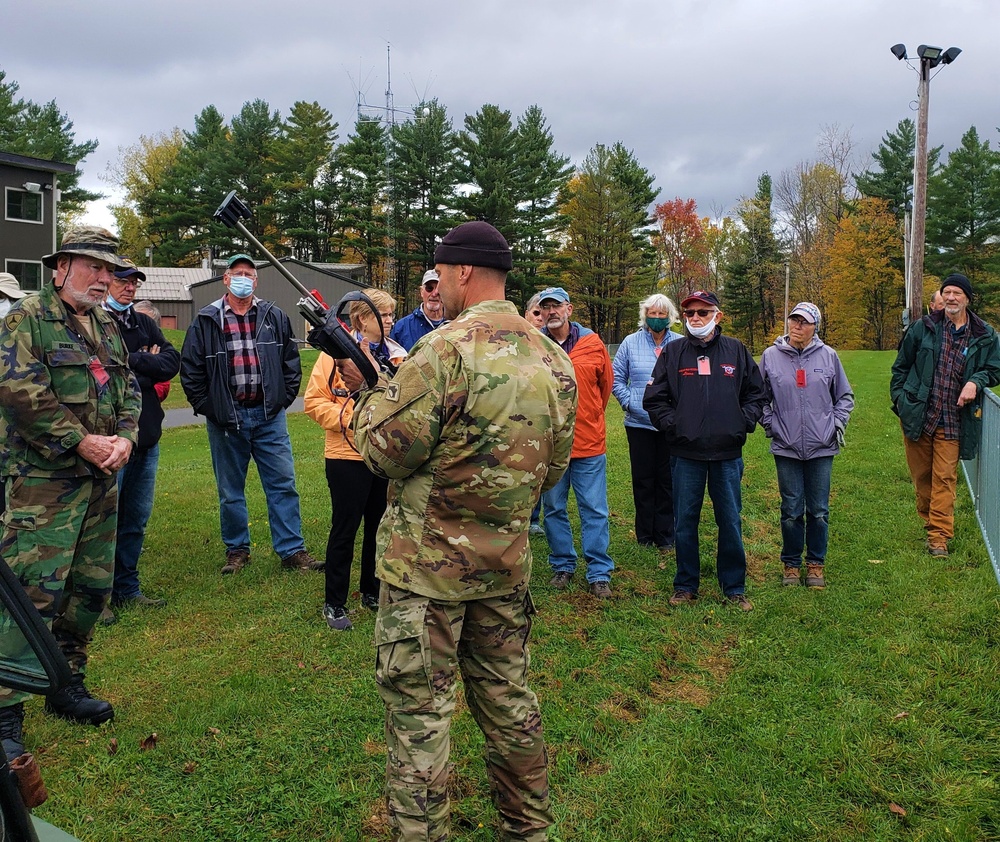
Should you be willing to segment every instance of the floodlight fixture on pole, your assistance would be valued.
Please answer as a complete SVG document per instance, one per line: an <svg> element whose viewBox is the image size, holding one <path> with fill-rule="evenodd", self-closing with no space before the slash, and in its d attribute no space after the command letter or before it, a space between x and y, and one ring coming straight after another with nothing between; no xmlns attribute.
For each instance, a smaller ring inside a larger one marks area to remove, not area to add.
<svg viewBox="0 0 1000 842"><path fill-rule="evenodd" d="M907 307L903 316L904 327L921 319L923 308L923 292L928 154L927 147L930 70L941 64L951 64L962 51L957 46L946 49L922 44L916 49L919 58L918 113L914 167L912 229L910 233L910 270L906 285L906 297ZM905 45L897 44L889 49L898 60L908 60Z"/></svg>

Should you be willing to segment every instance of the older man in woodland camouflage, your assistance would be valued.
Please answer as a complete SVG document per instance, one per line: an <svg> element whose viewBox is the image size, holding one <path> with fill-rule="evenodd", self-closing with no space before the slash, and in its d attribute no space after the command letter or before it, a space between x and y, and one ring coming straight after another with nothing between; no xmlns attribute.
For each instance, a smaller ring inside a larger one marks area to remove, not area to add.
<svg viewBox="0 0 1000 842"><path fill-rule="evenodd" d="M114 718L111 704L92 697L83 682L92 630L110 595L113 574L117 510L116 472L126 464L136 442L140 402L137 383L127 365L128 353L112 318L100 306L117 269L125 268L116 237L100 227L83 226L66 231L61 248L42 260L56 275L38 294L27 297L0 322L0 409L6 441L2 460L7 480L7 496L0 550L53 632L75 675L69 687L47 698L46 711L73 721L96 725ZM22 731L24 694L0 689L0 734L8 759L24 753Z"/></svg>
<svg viewBox="0 0 1000 842"><path fill-rule="evenodd" d="M388 509L379 528L379 577L383 583L376 626L377 681L386 709L388 814L395 840L440 840L448 838L449 733L458 669L463 678L468 706L486 737L486 756L493 797L501 818L501 839L542 841L551 822L545 749L538 701L527 685L527 642L533 609L528 590L531 565L528 525L540 492L555 485L569 463L576 408L576 386L572 364L558 346L535 330L502 298L512 255L501 233L485 222L471 222L451 230L434 253L448 324L427 335L391 381L382 377L375 388L360 395L353 420L357 447L372 470L391 479ZM345 371L350 386L360 385L355 372Z"/></svg>

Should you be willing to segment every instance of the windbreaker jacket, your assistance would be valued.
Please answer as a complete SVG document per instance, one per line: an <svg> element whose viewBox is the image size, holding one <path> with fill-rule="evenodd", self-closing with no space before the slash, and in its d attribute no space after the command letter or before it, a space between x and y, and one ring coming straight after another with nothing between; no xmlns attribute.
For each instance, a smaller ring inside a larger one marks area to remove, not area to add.
<svg viewBox="0 0 1000 842"><path fill-rule="evenodd" d="M354 402L339 371L335 368L333 357L321 352L314 366L304 394L304 412L326 430L324 458L360 461L361 457L354 445L354 433L350 426L354 411ZM406 357L406 352L399 344L390 339L386 343L391 363L398 366Z"/></svg>
<svg viewBox="0 0 1000 842"><path fill-rule="evenodd" d="M681 340L669 343L661 354L654 368L652 382L646 389L643 405L655 427L666 433L672 456L703 461L723 461L739 458L748 434L752 432L762 416L766 393L759 368L746 347L736 339L722 335L719 327L705 346L686 334ZM706 357L709 374L698 374L698 357Z"/></svg>
<svg viewBox="0 0 1000 842"><path fill-rule="evenodd" d="M239 428L234 397L230 389L230 367L224 336L222 298L201 310L187 332L181 354L181 385L193 410L222 428ZM272 302L258 299L255 340L263 383L265 416L270 419L289 406L296 398L301 380L301 363L288 317Z"/></svg>
<svg viewBox="0 0 1000 842"><path fill-rule="evenodd" d="M938 358L941 349L945 318L943 310L926 315L910 327L904 335L892 369L890 392L893 411L899 416L904 435L912 441L918 441L922 432ZM960 410L960 458L966 460L975 458L979 448L982 424L982 396L985 389L1000 384L1000 350L996 330L969 310L967 327L970 331L963 374L964 381L977 383L977 398Z"/></svg>
<svg viewBox="0 0 1000 842"><path fill-rule="evenodd" d="M408 353L418 340L431 331L435 329L435 325L431 322L422 309L422 305L418 305L415 310L395 323L390 332L390 338L401 345Z"/></svg>
<svg viewBox="0 0 1000 842"><path fill-rule="evenodd" d="M580 333L579 338L568 355L575 371L578 391L578 406L572 453L572 458L585 458L606 454L606 408L612 392L613 378L611 361L606 347L600 337L590 329L578 325Z"/></svg>
<svg viewBox="0 0 1000 842"><path fill-rule="evenodd" d="M613 393L625 413L624 426L656 430L642 404L646 387L651 379L653 369L658 358L657 347L649 330L644 327L634 333L626 336L616 352L612 365L613 373ZM682 338L681 334L674 331L666 331L660 351L669 343Z"/></svg>
<svg viewBox="0 0 1000 842"><path fill-rule="evenodd" d="M378 578L386 584L439 600L469 600L504 595L528 585L533 560L528 535L531 513L542 492L554 486L569 466L577 399L573 367L562 349L523 320L511 302L495 300L477 303L420 341L390 382L383 373L376 387L359 395L353 421L356 444L370 470L390 479L388 507L378 529Z"/></svg>
<svg viewBox="0 0 1000 842"><path fill-rule="evenodd" d="M6 447L0 457L6 474L22 476L63 478L102 475L97 468L77 454L76 447L88 435L118 436L137 444L140 395L135 377L128 366L126 348L112 318L98 306L86 313L97 341L94 348L71 327L69 312L50 282L39 293L22 299L0 323L0 412L4 423L0 440L6 439ZM103 385L99 384L92 368L95 357L108 378Z"/></svg>
<svg viewBox="0 0 1000 842"><path fill-rule="evenodd" d="M161 438L164 413L155 385L170 380L179 372L180 354L165 337L152 318L130 307L126 323L109 310L109 314L116 322L128 351L128 362L137 379L142 402L138 425L138 448L143 450L153 447ZM147 351L154 346L159 346L159 352L154 354Z"/></svg>
<svg viewBox="0 0 1000 842"><path fill-rule="evenodd" d="M779 337L763 354L760 365L769 400L764 406L761 424L771 441L771 453L785 457L804 460L835 455L840 451L836 432L845 430L854 405L853 393L838 355L815 335L808 346L800 352L789 343L787 337ZM797 371L803 371L804 386L798 386Z"/></svg>

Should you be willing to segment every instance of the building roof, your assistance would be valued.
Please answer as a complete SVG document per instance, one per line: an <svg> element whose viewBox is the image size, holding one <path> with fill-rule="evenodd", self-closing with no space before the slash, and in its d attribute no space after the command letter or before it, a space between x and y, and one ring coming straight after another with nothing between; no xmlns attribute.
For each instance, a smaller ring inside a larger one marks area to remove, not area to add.
<svg viewBox="0 0 1000 842"><path fill-rule="evenodd" d="M200 268L139 267L146 276L146 280L136 295L136 299L149 299L153 301L191 301L192 297L189 288L192 284L210 279L213 275L212 269Z"/></svg>
<svg viewBox="0 0 1000 842"><path fill-rule="evenodd" d="M14 153L0 151L0 163L22 168L54 173L72 173L76 171L75 165L27 156Z"/></svg>

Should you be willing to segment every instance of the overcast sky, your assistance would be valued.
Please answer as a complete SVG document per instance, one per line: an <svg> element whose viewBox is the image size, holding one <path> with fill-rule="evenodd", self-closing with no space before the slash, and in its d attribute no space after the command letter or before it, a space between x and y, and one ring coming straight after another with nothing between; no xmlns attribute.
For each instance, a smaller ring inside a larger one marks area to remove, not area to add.
<svg viewBox="0 0 1000 842"><path fill-rule="evenodd" d="M464 116L491 102L518 115L529 105L539 104L550 123L557 150L579 164L594 144L621 141L656 178L659 200L694 197L703 216L730 211L743 196L753 195L760 172L773 175L818 158L817 141L826 125L849 131L863 167L886 131L915 112L918 75L891 55L889 47L902 41L914 56L919 43L964 50L930 85L930 144L953 149L970 125L995 146L1000 118L996 80L1000 77L1000 1L988 0L528 0L449 2L198 0L89 0L37 0L25 3L3 0L5 31L0 68L21 85L21 95L41 103L54 98L74 122L78 140L96 138L100 148L82 164L85 186L105 193L111 188L99 178L124 145L172 127L192 129L195 115L212 103L229 119L248 100L263 98L284 117L295 100L317 101L333 113L343 142L355 122L358 88L370 105L385 106L386 44L391 44L393 91L397 108L406 109L423 99L438 98L460 129ZM94 203L87 218L108 224L112 221L102 203Z"/></svg>

